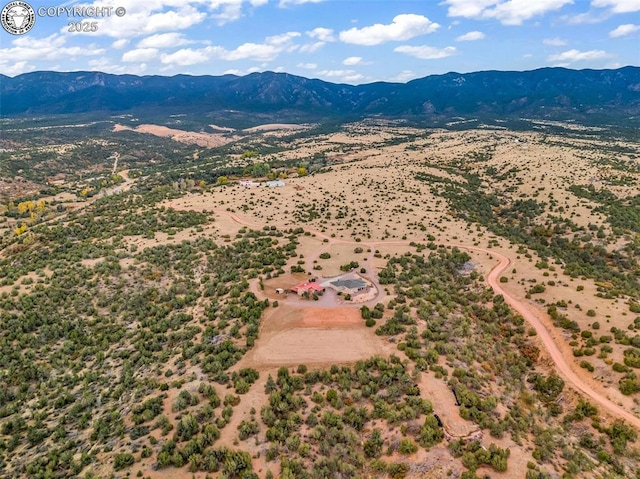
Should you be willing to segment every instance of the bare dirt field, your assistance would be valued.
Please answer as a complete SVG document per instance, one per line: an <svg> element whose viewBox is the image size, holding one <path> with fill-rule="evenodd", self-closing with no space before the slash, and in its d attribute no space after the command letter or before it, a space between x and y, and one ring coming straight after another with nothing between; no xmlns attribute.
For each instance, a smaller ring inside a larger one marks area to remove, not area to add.
<svg viewBox="0 0 640 479"><path fill-rule="evenodd" d="M214 124L210 124L209 126L212 130L216 131L227 132L234 132L235 130L234 128L224 127L219 126Z"/></svg>
<svg viewBox="0 0 640 479"><path fill-rule="evenodd" d="M253 127L245 129L242 131L251 133L256 132L261 132L279 130L300 130L308 128L308 126L295 124L288 124L281 123L277 124L266 124Z"/></svg>
<svg viewBox="0 0 640 479"><path fill-rule="evenodd" d="M239 137L232 137L220 134L190 132L171 128L159 125L143 124L133 128L128 127L120 124L115 124L113 130L114 132L127 130L145 134L149 134L162 137L168 137L179 142L189 144L195 144L202 147L214 147L223 145L237 139Z"/></svg>
<svg viewBox="0 0 640 479"><path fill-rule="evenodd" d="M317 367L324 365L352 363L376 355L387 355L389 349L384 340L374 334L373 330L365 326L358 310L350 308L320 308L308 307L301 309L289 306L281 306L271 312L265 320L258 339L254 347L240 363L245 367L253 367L257 369L270 368L277 366L295 366L302 364Z"/></svg>

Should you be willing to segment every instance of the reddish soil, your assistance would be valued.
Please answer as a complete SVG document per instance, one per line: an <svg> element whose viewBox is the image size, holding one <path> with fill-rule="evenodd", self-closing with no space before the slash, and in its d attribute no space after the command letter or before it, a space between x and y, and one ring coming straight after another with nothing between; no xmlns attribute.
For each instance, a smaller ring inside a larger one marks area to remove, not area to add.
<svg viewBox="0 0 640 479"><path fill-rule="evenodd" d="M302 364L319 367L323 365L352 363L376 355L387 355L387 346L384 340L375 335L373 330L365 326L358 310L351 308L320 308L306 307L302 309L291 306L282 306L273 310L265 320L259 338L254 347L241 362L243 367L253 367L257 369L272 368L279 366L295 366Z"/></svg>
<svg viewBox="0 0 640 479"><path fill-rule="evenodd" d="M474 252L491 255L498 259L498 264L493 267L485 279L496 294L502 295L507 303L522 316L536 331L541 343L547 351L560 375L575 389L579 391L595 402L608 413L627 421L640 430L640 418L615 403L593 388L587 383L588 379L580 372L574 371L554 340L548 328L552 328L550 320L547 315L530 304L515 298L503 288L499 282L499 276L511 265L511 259L498 251L456 243L445 243L445 245L459 248ZM377 246L394 244L401 245L407 245L409 241L388 241L365 243L359 243L333 239L317 231L306 230L321 238L327 238L330 243L351 243L357 245L374 248ZM229 215L235 222L249 226L258 226L243 220L237 215L221 211L217 213ZM286 339L299 339L295 337ZM331 310L332 314L337 310ZM334 348L328 348L331 352Z"/></svg>

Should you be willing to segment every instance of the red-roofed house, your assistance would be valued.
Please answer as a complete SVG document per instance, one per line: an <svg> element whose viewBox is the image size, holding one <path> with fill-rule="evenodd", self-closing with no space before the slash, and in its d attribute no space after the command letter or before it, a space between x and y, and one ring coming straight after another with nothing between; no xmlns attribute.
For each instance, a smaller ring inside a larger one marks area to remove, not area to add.
<svg viewBox="0 0 640 479"><path fill-rule="evenodd" d="M290 291L297 294L301 296L308 292L309 294L317 293L321 293L325 291L325 288L316 283L312 282L304 282L290 288Z"/></svg>

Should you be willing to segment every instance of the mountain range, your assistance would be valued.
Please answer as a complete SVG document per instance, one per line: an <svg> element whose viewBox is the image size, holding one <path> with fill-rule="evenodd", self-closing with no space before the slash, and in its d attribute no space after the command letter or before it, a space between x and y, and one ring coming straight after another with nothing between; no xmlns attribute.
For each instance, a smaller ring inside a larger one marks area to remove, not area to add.
<svg viewBox="0 0 640 479"><path fill-rule="evenodd" d="M380 82L358 85L337 84L283 73L265 72L246 75L200 76L178 75L169 77L155 76L116 75L99 72L31 72L12 77L0 75L0 112L3 117L15 116L98 112L138 114L147 110L165 114L189 112L203 115L230 110L250 114L266 114L283 121L293 118L312 121L327 118L359 118L375 116L425 121L458 117L501 118L532 118L554 120L575 120L589 124L608 123L628 126L640 122L640 68L629 66L613 70L574 70L562 68L544 68L525 72L502 71L487 71L461 74L455 73L428 76L405 83Z"/></svg>

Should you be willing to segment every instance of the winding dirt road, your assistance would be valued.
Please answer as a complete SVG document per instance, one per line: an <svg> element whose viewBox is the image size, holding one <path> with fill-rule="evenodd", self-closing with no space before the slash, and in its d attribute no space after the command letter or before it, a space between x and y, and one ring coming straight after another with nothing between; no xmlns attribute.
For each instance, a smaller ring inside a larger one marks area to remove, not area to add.
<svg viewBox="0 0 640 479"><path fill-rule="evenodd" d="M490 286L497 294L501 294L509 305L523 316L526 321L533 326L561 375L575 388L614 415L627 421L640 430L640 418L634 415L592 389L572 370L554 341L549 331L544 325L540 317L543 313L531 309L524 303L514 298L501 287L498 279L501 273L510 266L511 260L507 257L494 251L489 252L499 259L499 263L493 267L486 279ZM483 249L458 245L458 247L483 252L488 252Z"/></svg>
<svg viewBox="0 0 640 479"><path fill-rule="evenodd" d="M491 255L498 259L498 263L494 266L486 277L488 283L495 293L503 296L506 303L523 316L526 321L534 328L561 376L575 389L579 391L614 416L625 420L638 429L640 429L640 418L626 410L593 389L587 384L573 371L553 339L549 331L545 326L543 322L544 313L534 310L527 304L514 298L511 294L504 290L499 281L499 276L511 265L511 260L506 256L496 251L457 243L442 243L442 245ZM305 228L306 231L323 239L327 239L330 244L338 243L365 246L372 248L378 245L409 245L410 241L399 241L359 243L332 238L318 231ZM215 213L227 216L240 225L261 229L262 225L251 223L228 211L216 210ZM294 227L284 225L280 227Z"/></svg>

